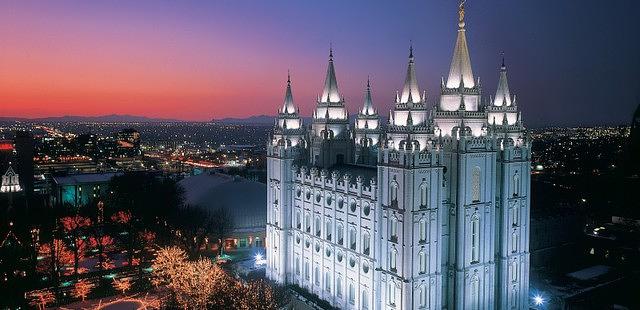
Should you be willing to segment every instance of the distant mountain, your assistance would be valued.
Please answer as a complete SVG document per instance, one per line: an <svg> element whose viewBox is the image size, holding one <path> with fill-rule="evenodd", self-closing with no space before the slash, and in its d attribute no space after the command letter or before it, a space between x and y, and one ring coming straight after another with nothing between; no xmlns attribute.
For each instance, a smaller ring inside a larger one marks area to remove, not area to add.
<svg viewBox="0 0 640 310"><path fill-rule="evenodd" d="M30 122L102 122L125 123L137 122L141 123L164 122L184 122L176 119L148 118L150 117L128 115L124 115L110 114L112 115L94 116L62 116L56 117L34 118L0 117L0 121L9 122L17 121Z"/></svg>
<svg viewBox="0 0 640 310"><path fill-rule="evenodd" d="M274 125L275 116L261 115L252 116L245 118L232 118L214 119L213 122L226 124L243 125Z"/></svg>

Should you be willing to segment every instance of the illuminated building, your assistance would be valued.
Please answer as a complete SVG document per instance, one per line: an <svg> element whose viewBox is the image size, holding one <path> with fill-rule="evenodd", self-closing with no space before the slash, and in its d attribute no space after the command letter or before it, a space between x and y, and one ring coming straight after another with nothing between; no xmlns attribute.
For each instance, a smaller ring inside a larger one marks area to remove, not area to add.
<svg viewBox="0 0 640 310"><path fill-rule="evenodd" d="M141 155L140 142L140 133L134 129L125 129L117 133L117 143L118 155L128 157L132 157Z"/></svg>
<svg viewBox="0 0 640 310"><path fill-rule="evenodd" d="M53 187L51 192L52 196L52 204L56 206L69 206L78 208L88 204L98 202L106 197L109 183L111 179L120 173L89 173L85 174L78 174L63 176L53 176Z"/></svg>
<svg viewBox="0 0 640 310"><path fill-rule="evenodd" d="M508 87L506 65L501 65L495 98L483 101L482 85L473 75L467 43L463 4L460 4L457 37L448 77L442 80L439 100L434 108L427 105L426 91L421 93L416 76L414 52L411 47L404 88L397 93L386 129L378 131L379 119L370 99L371 88L368 83L364 103L353 127L349 122L345 101L338 91L333 54L331 50L322 96L318 98L309 132L301 133L298 121L294 131L288 127L290 118L299 119L291 94L291 80L287 81L284 113L278 115L275 132L267 147L267 277L277 282L296 285L339 308L360 309L528 309L529 300L530 143L521 119L518 104Z"/></svg>

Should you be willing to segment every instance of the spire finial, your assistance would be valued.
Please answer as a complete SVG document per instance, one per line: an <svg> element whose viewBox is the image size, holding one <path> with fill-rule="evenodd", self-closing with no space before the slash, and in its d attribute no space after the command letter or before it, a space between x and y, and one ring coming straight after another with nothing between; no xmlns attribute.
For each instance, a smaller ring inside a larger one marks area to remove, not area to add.
<svg viewBox="0 0 640 310"><path fill-rule="evenodd" d="M501 66L502 69L506 69L505 60L504 54L505 55L504 51L501 51L500 55L501 54L502 61Z"/></svg>
<svg viewBox="0 0 640 310"><path fill-rule="evenodd" d="M413 46L411 38L410 40L410 52L409 57L411 60L414 56L413 55Z"/></svg>
<svg viewBox="0 0 640 310"><path fill-rule="evenodd" d="M288 68L287 73L287 83L290 84L291 82L290 75L290 71Z"/></svg>
<svg viewBox="0 0 640 310"><path fill-rule="evenodd" d="M370 77L368 74L367 79L367 89L370 89Z"/></svg>
<svg viewBox="0 0 640 310"><path fill-rule="evenodd" d="M333 60L333 53L332 42L330 42L330 52L329 56L330 60Z"/></svg>
<svg viewBox="0 0 640 310"><path fill-rule="evenodd" d="M464 19L465 15L465 11L464 7L466 0L461 0L459 6L458 15L459 13L459 27L460 29L464 29L465 25Z"/></svg>

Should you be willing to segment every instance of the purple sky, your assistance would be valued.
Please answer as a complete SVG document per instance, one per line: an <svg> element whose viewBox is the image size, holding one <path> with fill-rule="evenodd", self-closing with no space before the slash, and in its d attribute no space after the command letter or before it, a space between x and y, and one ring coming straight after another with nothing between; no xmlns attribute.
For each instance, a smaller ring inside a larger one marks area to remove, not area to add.
<svg viewBox="0 0 640 310"><path fill-rule="evenodd" d="M406 68L409 40L413 40L420 86L427 89L429 102L437 101L440 77L447 74L456 32L457 2L452 0L398 1L26 1L0 2L0 99L0 116L96 115L116 113L197 120L275 113L283 99L287 68L291 70L295 100L304 115L309 115L317 93L321 91L326 66L329 42L333 42L338 83L352 113L361 106L367 75L371 75L374 104L383 115L387 115L396 90L401 87ZM495 92L501 50L505 52L511 90L517 95L525 123L530 126L611 124L628 123L636 106L640 80L639 1L469 0L467 4L467 32L474 73L481 77L486 97Z"/></svg>

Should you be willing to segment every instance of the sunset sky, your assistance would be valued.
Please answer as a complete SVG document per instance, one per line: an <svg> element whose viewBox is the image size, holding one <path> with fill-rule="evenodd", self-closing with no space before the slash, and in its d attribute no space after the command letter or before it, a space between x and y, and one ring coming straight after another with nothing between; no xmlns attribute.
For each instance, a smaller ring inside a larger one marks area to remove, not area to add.
<svg viewBox="0 0 640 310"><path fill-rule="evenodd" d="M283 99L287 70L291 70L294 99L303 114L309 115L324 78L329 45L333 42L338 83L351 112L361 106L367 75L371 76L375 105L383 115L387 115L396 90L401 87L406 67L409 41L413 39L420 86L426 88L430 102L438 99L440 77L447 74L457 27L456 0L392 1L19 1L0 1L0 116L33 117L72 115L128 114L199 121L227 117L241 117L263 114L274 115ZM474 71L481 79L486 97L495 93L500 50L505 52L512 92L517 94L527 124L534 126L553 125L627 123L640 97L640 78L639 1L612 0L556 1L468 0L467 5L467 32Z"/></svg>

